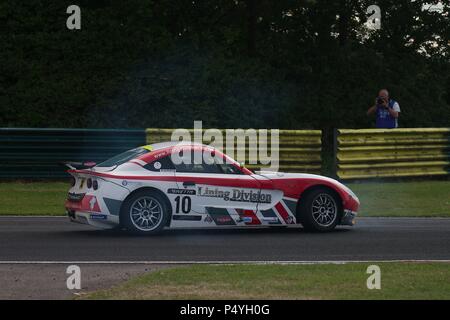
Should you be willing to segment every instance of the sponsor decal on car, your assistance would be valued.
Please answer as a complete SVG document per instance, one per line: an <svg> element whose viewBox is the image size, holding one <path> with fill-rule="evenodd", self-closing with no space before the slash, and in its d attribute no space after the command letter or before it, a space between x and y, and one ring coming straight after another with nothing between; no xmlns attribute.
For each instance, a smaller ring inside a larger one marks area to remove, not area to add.
<svg viewBox="0 0 450 320"><path fill-rule="evenodd" d="M221 216L223 217L217 217L216 222L217 220L217 222L222 224L227 223L232 221L231 217L227 216L229 217L225 216Z"/></svg>
<svg viewBox="0 0 450 320"><path fill-rule="evenodd" d="M105 220L107 219L107 215L101 214L91 214L90 217L92 220Z"/></svg>
<svg viewBox="0 0 450 320"><path fill-rule="evenodd" d="M260 211L263 216L263 219L261 219L269 224L281 224L281 223L273 209L267 209L269 210L264 210Z"/></svg>
<svg viewBox="0 0 450 320"><path fill-rule="evenodd" d="M167 190L167 193L172 194L182 194L195 195L196 193L196 191L191 189L177 189L171 188Z"/></svg>
<svg viewBox="0 0 450 320"><path fill-rule="evenodd" d="M264 217L263 220L269 222L277 222L279 221L278 218L274 217Z"/></svg>
<svg viewBox="0 0 450 320"><path fill-rule="evenodd" d="M246 224L247 225L257 225L261 224L261 222L253 210L239 209L235 209L235 210L239 216L239 217L236 222L240 223L242 222Z"/></svg>
<svg viewBox="0 0 450 320"><path fill-rule="evenodd" d="M158 152L157 150L157 152L153 154L154 159L158 159L163 157L169 154L165 151L160 151Z"/></svg>
<svg viewBox="0 0 450 320"><path fill-rule="evenodd" d="M243 189L237 189L225 190L217 188L201 187L199 186L197 189L198 196L205 197L209 197L222 198L226 201L233 201L263 203L271 203L271 194L263 193L259 191L255 192L251 190L247 191Z"/></svg>
<svg viewBox="0 0 450 320"><path fill-rule="evenodd" d="M231 217L227 210L227 209L224 208L206 207L207 212L212 218L217 225L236 225L236 223Z"/></svg>
<svg viewBox="0 0 450 320"><path fill-rule="evenodd" d="M192 221L201 221L202 217L199 215L173 215L173 220L177 220Z"/></svg>
<svg viewBox="0 0 450 320"><path fill-rule="evenodd" d="M157 170L161 169L162 165L159 161L156 161L154 164L154 168Z"/></svg>
<svg viewBox="0 0 450 320"><path fill-rule="evenodd" d="M253 220L253 218L251 217L242 216L244 217L240 217L235 221L238 222L251 223Z"/></svg>

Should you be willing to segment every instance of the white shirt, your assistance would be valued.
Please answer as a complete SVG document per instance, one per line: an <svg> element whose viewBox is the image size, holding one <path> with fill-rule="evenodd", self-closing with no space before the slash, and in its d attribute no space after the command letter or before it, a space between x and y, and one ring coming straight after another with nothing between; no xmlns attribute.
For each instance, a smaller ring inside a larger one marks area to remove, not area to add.
<svg viewBox="0 0 450 320"><path fill-rule="evenodd" d="M398 103L399 102L395 102L393 106L393 110L399 113L401 112L400 107ZM397 129L398 125L398 118L395 118L395 126Z"/></svg>

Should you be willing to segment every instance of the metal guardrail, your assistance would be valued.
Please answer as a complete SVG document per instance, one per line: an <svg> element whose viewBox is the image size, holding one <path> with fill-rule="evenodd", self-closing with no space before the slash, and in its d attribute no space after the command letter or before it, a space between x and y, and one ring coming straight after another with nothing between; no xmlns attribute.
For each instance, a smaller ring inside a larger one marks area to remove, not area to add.
<svg viewBox="0 0 450 320"><path fill-rule="evenodd" d="M322 164L321 153L322 148L321 137L322 135L321 130L278 130L279 134L279 143L278 147L280 163L280 171L289 172L296 172L321 173ZM146 129L147 141L148 144L167 141L171 141L171 136L174 129L156 129L151 128ZM259 164L249 164L250 160L257 160L249 158L251 154L247 137L245 147L245 167L255 170L263 169L269 166L263 166ZM267 130L267 139L268 147L271 147L270 140L271 134L271 130ZM235 155L227 154L235 159L238 151L236 145L237 140L235 140ZM222 134L226 138L226 129L218 129ZM188 130L191 135L192 141L194 138L194 129ZM203 143L207 144L211 143L211 140L203 139ZM203 129L202 135L205 133Z"/></svg>
<svg viewBox="0 0 450 320"><path fill-rule="evenodd" d="M450 128L416 128L412 129L402 128L400 129L361 129L357 130L347 129L338 129L337 133L335 150L336 156L336 167L337 177L341 179L358 179L363 178L423 176L446 175L450 174Z"/></svg>
<svg viewBox="0 0 450 320"><path fill-rule="evenodd" d="M62 161L85 161L90 160L99 162L126 150L145 144L145 133L144 129L138 130L83 129L49 129L27 128L0 128L0 178L53 178L66 177L65 169L58 163Z"/></svg>

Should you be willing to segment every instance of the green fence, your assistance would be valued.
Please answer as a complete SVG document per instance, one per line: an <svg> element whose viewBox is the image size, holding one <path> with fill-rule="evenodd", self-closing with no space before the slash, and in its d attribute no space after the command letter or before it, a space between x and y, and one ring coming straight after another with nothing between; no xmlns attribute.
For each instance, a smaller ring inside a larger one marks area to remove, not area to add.
<svg viewBox="0 0 450 320"><path fill-rule="evenodd" d="M337 177L341 179L361 179L383 177L400 177L450 175L450 128L402 128L400 129L361 129L357 130L347 129L338 129L337 133L335 153Z"/></svg>
<svg viewBox="0 0 450 320"><path fill-rule="evenodd" d="M0 178L26 179L33 178L58 178L67 176L64 167L58 164L63 161L89 161L99 162L126 150L142 145L171 140L171 135L174 129L119 130L105 129L46 129L24 128L0 128ZM335 174L340 179L365 179L369 178L450 175L450 128L427 128L405 129L340 129L336 130L334 154L329 153L335 160ZM280 171L296 172L322 173L322 132L318 130L279 130L279 146ZM264 169L264 165L248 164L249 169ZM246 164L250 160L249 147L247 138L246 149ZM271 129L267 131L268 146L271 147L270 142ZM224 136L226 130L218 129ZM194 130L188 130L192 135ZM207 144L211 141L202 141Z"/></svg>
<svg viewBox="0 0 450 320"><path fill-rule="evenodd" d="M64 161L84 161L91 160L95 162L99 162L119 153L134 147L145 144L145 130L73 129L47 129L25 128L0 128L0 178L12 178L16 179L27 178L57 178L67 176L65 168L58 163Z"/></svg>

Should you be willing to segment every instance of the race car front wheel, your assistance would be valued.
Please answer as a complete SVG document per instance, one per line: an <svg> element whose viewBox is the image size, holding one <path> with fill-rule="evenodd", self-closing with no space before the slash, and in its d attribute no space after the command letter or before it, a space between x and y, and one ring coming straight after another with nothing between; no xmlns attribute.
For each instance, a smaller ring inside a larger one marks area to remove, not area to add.
<svg viewBox="0 0 450 320"><path fill-rule="evenodd" d="M318 188L306 194L300 200L299 212L300 216L300 220L304 228L309 231L326 232L334 229L338 222L342 211L341 207L342 207L340 200L333 192L325 188Z"/></svg>
<svg viewBox="0 0 450 320"><path fill-rule="evenodd" d="M126 200L122 208L120 218L122 226L126 228L130 232L136 234L155 234L161 232L165 225L166 225L169 218L169 212L167 204L163 196L156 192L144 190L135 193Z"/></svg>

